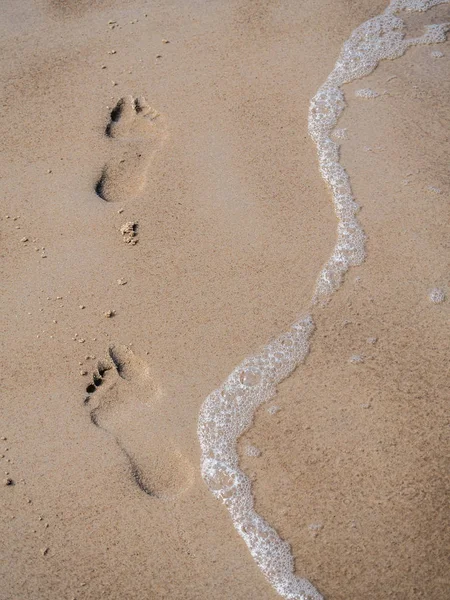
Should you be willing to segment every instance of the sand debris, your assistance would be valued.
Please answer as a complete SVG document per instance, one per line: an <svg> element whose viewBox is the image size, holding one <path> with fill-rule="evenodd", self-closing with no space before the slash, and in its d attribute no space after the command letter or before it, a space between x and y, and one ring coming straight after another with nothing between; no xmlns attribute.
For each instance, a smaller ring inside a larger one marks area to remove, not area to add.
<svg viewBox="0 0 450 600"><path fill-rule="evenodd" d="M120 232L123 237L123 242L127 244L134 245L139 241L136 239L138 222L129 221L120 227Z"/></svg>

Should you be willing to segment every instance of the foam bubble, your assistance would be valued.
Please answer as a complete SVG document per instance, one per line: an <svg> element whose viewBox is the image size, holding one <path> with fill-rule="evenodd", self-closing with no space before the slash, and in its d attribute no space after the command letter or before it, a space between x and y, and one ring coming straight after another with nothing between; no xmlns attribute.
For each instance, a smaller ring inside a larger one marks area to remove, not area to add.
<svg viewBox="0 0 450 600"><path fill-rule="evenodd" d="M430 185L429 187L428 185L428 190L434 193L439 195L442 194L442 190L439 188L435 186Z"/></svg>
<svg viewBox="0 0 450 600"><path fill-rule="evenodd" d="M379 93L369 88L364 88L355 91L355 96L357 97L366 98L366 99L379 97Z"/></svg>
<svg viewBox="0 0 450 600"><path fill-rule="evenodd" d="M247 447L246 445L245 451L246 455L250 457L260 457L262 453L261 450L254 446L250 445L248 445Z"/></svg>
<svg viewBox="0 0 450 600"><path fill-rule="evenodd" d="M431 302L438 304L444 302L446 297L445 293L442 289L438 288L435 288L431 289L428 296Z"/></svg>
<svg viewBox="0 0 450 600"><path fill-rule="evenodd" d="M309 315L295 323L288 332L275 339L260 352L246 359L233 371L222 385L208 396L200 410L198 432L202 455L201 462L202 475L211 492L225 504L231 516L234 526L247 545L256 563L277 592L288 600L319 600L323 597L307 580L294 575L294 562L290 547L264 519L255 512L250 480L239 467L237 444L239 438L251 425L254 413L261 404L275 397L278 384L292 373L297 366L305 360L309 350L309 340L314 328L313 318ZM311 101L308 122L309 132L317 148L320 173L330 189L337 219L337 239L332 255L322 269L316 284L312 303L324 302L339 288L349 267L363 263L365 256L365 235L357 219L358 205L353 197L349 176L339 160L339 144L332 140L331 136L346 105L341 87L345 84L369 75L382 59L394 59L402 55L412 45L445 42L448 26L444 24L429 25L422 36L415 38L405 38L403 21L395 14L402 10L422 11L450 0L392 0L383 14L369 20L353 31L343 47L333 70Z"/></svg>
<svg viewBox="0 0 450 600"><path fill-rule="evenodd" d="M333 131L333 134L332 134L335 139L342 140L348 139L347 128L338 128Z"/></svg>
<svg viewBox="0 0 450 600"><path fill-rule="evenodd" d="M361 355L352 355L349 360L350 363L355 364L360 364L364 363L364 357Z"/></svg>

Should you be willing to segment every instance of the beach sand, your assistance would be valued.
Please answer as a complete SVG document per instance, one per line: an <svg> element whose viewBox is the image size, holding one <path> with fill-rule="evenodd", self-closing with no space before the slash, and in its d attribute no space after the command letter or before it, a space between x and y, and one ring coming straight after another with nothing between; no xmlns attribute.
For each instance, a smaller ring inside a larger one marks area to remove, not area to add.
<svg viewBox="0 0 450 600"><path fill-rule="evenodd" d="M1 600L90 599L280 599L259 571L223 505L211 495L201 477L197 422L202 402L238 364L308 311L317 275L333 250L337 222L307 129L309 101L333 68L341 47L355 27L386 9L386 1L271 1L185 2L4 0L1 19L2 160L0 232L2 257L1 372ZM291 544L298 574L311 580L327 600L445 600L448 592L447 447L449 280L448 250L450 43L412 48L400 59L384 62L368 77L344 87L348 106L338 124L347 131L341 157L362 210L359 217L367 237L367 261L347 274L346 281L326 307L314 309L316 328L309 357L279 388L274 415L261 405L252 428L239 441L243 469L252 477L256 509ZM449 4L407 17L408 35L421 34L426 23L450 21ZM448 298L440 304L430 301L429 292L441 288ZM355 90L376 89L378 98L357 98ZM247 456L248 444L260 449L260 456Z"/></svg>

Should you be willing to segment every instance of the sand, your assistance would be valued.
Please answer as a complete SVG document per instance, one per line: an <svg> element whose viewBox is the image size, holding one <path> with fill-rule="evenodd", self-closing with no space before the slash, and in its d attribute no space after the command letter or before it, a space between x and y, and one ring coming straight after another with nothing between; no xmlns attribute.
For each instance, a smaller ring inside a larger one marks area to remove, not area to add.
<svg viewBox="0 0 450 600"><path fill-rule="evenodd" d="M92 599L279 599L260 573L222 505L211 496L200 475L197 424L200 405L241 360L283 331L307 309L318 273L334 247L336 220L307 129L308 102L331 71L343 42L357 25L385 9L385 1L231 2L46 1L6 0L2 8L2 163L0 231L2 256L1 371L1 581L1 600ZM346 86L348 107L339 123L348 135L341 153L361 209L360 219L368 238L366 263L350 271L342 288L316 316L317 329L307 362L279 387L274 416L261 406L252 427L241 440L242 464L253 480L257 510L291 543L298 573L312 581L328 600L444 599L449 586L445 458L448 448L448 266L449 44L413 48L397 61L383 63L369 78ZM449 20L449 4L408 18L408 32L414 36L427 23ZM354 95L359 88L375 89L381 96L367 100ZM436 304L428 298L433 287L444 290L447 300ZM261 452L249 457L248 444Z"/></svg>

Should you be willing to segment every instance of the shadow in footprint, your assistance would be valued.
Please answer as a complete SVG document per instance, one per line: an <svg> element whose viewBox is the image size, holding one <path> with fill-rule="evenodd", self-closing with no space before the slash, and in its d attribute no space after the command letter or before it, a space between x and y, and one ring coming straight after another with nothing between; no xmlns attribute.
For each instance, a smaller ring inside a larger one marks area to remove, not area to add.
<svg viewBox="0 0 450 600"><path fill-rule="evenodd" d="M116 157L111 160L103 167L100 177L95 186L95 192L102 199L109 202L122 202L139 196L145 188L148 169L155 152L160 146L165 137L165 130L163 120L156 110L149 106L144 98L135 98L129 96L120 99L110 113L110 118L105 130L105 135L118 142Z"/></svg>
<svg viewBox="0 0 450 600"><path fill-rule="evenodd" d="M165 423L161 391L150 372L149 366L128 348L111 346L104 360L99 362L92 376L92 381L86 388L88 395L85 400L92 423L113 437L127 459L131 476L140 489L149 496L160 499L168 499L176 497L189 488L192 483L194 472L191 464L175 445Z"/></svg>

